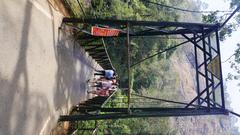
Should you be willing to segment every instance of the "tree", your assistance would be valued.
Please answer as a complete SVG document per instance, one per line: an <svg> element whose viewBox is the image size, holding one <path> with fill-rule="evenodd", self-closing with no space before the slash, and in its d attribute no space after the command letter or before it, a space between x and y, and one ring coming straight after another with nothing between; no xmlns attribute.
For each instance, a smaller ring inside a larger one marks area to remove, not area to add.
<svg viewBox="0 0 240 135"><path fill-rule="evenodd" d="M215 23L213 24L220 23L220 24L223 23L225 20L225 16L229 14L225 14L221 16L220 17L219 12L215 11L217 12L213 12L207 15L202 15L202 21L208 23ZM222 41L226 39L226 37L230 37L233 31L237 30L236 29L237 24L235 23L229 23L225 25L220 31L219 35L220 41Z"/></svg>
<svg viewBox="0 0 240 135"><path fill-rule="evenodd" d="M233 55L227 59L227 61L234 56L235 57L234 61L229 61L229 63L231 64L231 68L235 71L233 73L229 73L227 79L225 80L239 80L240 78L240 65L239 67L240 61L240 45L238 42L237 47L238 47L235 51ZM226 39L226 37L230 37L232 33L233 32L237 30L238 27L239 29L240 23L240 15L239 11L236 15L234 22L228 23L220 30L220 40L222 41ZM221 16L220 17L219 12L213 12L207 15L203 15L202 17L202 21L208 23L223 23L225 20L225 16L229 14L225 14ZM240 5L240 0L232 0L230 3L230 9L234 9L238 6ZM226 62L225 60L224 62ZM240 83L239 84L240 86Z"/></svg>

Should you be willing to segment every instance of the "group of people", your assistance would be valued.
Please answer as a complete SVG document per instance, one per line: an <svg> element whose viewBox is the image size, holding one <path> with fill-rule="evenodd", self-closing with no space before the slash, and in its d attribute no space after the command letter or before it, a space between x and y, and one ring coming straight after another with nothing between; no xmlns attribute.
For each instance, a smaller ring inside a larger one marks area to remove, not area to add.
<svg viewBox="0 0 240 135"><path fill-rule="evenodd" d="M89 85L94 88L97 88L94 90L88 91L88 93L94 94L98 96L108 96L113 92L115 91L118 85L117 81L116 80L116 76L117 78L116 72L113 70L95 70L94 76L94 80L92 81L88 80ZM99 76L96 80L95 76Z"/></svg>

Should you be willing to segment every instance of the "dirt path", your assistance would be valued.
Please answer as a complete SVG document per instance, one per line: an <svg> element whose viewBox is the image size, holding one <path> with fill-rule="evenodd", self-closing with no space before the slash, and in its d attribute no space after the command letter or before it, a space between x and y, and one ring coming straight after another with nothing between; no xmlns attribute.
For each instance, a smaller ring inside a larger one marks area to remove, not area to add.
<svg viewBox="0 0 240 135"><path fill-rule="evenodd" d="M87 87L85 81L92 75L93 69L96 66L93 60L86 56L84 50L74 50L74 43L70 34L58 29L61 24L63 15L49 4L48 0L23 0L19 1L5 0L1 0L0 3L0 117L1 121L0 126L0 135L24 135L45 134L49 134L51 128L55 125L60 114L66 114L71 105L75 104L82 100L86 100L86 91Z"/></svg>

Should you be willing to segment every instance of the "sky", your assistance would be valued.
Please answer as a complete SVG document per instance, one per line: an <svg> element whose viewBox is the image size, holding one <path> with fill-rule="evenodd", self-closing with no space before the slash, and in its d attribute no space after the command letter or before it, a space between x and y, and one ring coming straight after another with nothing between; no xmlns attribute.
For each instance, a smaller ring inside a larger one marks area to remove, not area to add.
<svg viewBox="0 0 240 135"><path fill-rule="evenodd" d="M233 32L231 37L226 38L226 40L220 43L221 55L222 61L224 61L230 57L233 54L237 47L236 44L239 43L240 43L240 29L238 28L239 29L235 32ZM240 87L236 85L239 81L239 80L237 81L228 81L226 82L227 88L227 92L229 95L231 102L231 104L230 105L234 112L239 113L240 115L240 104L239 106L240 100ZM228 10L229 6L229 0L217 0L217 7L216 4L216 0L202 0L200 1L204 2L208 4L208 7L205 9L203 10ZM223 77L226 78L228 73L233 71L230 67L230 63L228 62L224 62L226 63L222 63ZM238 117L238 121L236 125L237 126L238 126L240 130L240 120ZM234 57L232 57L231 60L234 60Z"/></svg>

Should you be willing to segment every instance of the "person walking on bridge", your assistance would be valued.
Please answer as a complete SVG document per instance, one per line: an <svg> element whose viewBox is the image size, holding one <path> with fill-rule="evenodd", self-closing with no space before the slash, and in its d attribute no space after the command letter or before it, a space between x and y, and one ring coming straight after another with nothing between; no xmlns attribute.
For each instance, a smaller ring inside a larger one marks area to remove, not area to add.
<svg viewBox="0 0 240 135"><path fill-rule="evenodd" d="M115 78L116 76L116 74L114 70L96 70L95 69L96 73L94 73L94 77L96 75L100 75L105 77L106 79L110 80Z"/></svg>
<svg viewBox="0 0 240 135"><path fill-rule="evenodd" d="M114 87L110 88L103 88L96 90L92 91L88 91L88 93L95 94L95 95L103 97L110 96L110 94L114 92L116 89L117 88Z"/></svg>
<svg viewBox="0 0 240 135"><path fill-rule="evenodd" d="M119 85L116 80L116 79L109 80L105 80L99 79L101 80L98 80L90 82L88 83L92 84L91 87L104 88L111 88L113 86L118 86Z"/></svg>
<svg viewBox="0 0 240 135"><path fill-rule="evenodd" d="M96 87L105 89L106 88L111 88L113 84L113 82L109 80L105 80L107 81L95 82L97 84L92 86L92 87Z"/></svg>

